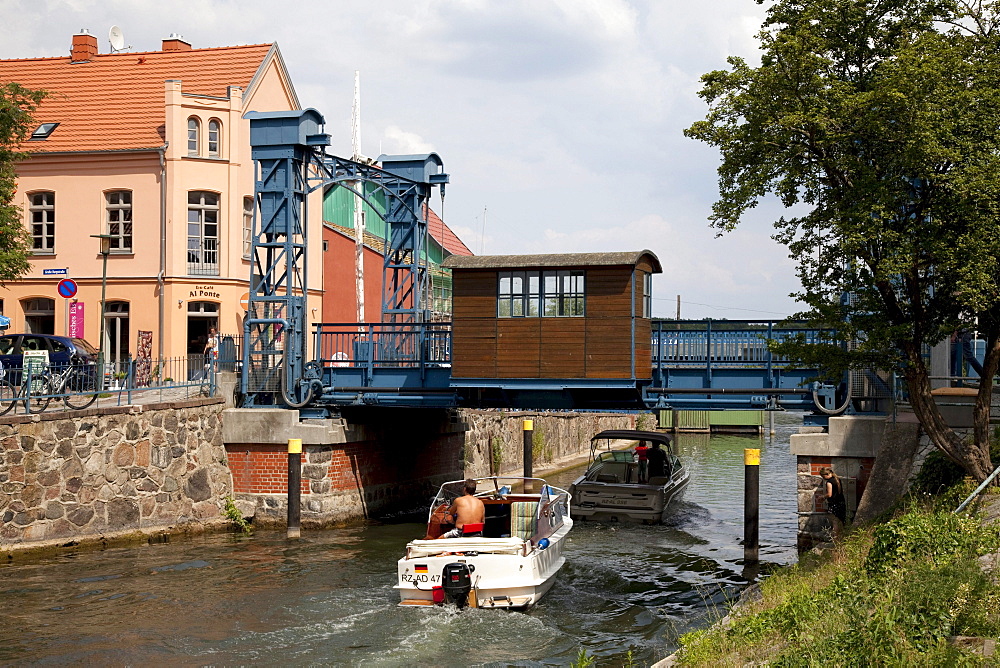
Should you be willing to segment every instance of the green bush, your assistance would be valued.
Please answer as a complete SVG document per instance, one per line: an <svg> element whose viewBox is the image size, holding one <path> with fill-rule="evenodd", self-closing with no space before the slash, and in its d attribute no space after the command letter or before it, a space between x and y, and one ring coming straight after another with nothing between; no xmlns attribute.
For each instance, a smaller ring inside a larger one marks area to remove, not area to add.
<svg viewBox="0 0 1000 668"><path fill-rule="evenodd" d="M938 450L934 450L926 458L912 485L912 490L917 493L937 494L961 481L966 474L963 468L949 459Z"/></svg>
<svg viewBox="0 0 1000 668"><path fill-rule="evenodd" d="M997 528L912 499L891 521L870 529L859 528L833 551L816 558L805 554L798 565L780 570L761 582L762 600L734 608L728 623L681 636L680 665L865 666L930 665L980 665L982 661L947 642L948 636L1000 637L1000 584L982 571L977 557L1000 548Z"/></svg>

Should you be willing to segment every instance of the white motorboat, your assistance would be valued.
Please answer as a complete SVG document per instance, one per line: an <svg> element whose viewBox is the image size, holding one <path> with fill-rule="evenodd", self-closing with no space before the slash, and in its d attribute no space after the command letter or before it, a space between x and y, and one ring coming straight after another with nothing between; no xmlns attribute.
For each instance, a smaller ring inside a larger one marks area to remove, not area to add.
<svg viewBox="0 0 1000 668"><path fill-rule="evenodd" d="M677 455L668 435L659 432L632 430L606 430L592 437L590 459L587 471L570 486L574 513L578 518L609 521L628 520L657 523L662 521L670 505L680 500L689 481L690 474ZM639 464L632 450L613 450L614 444L620 441L658 443L666 454L663 475L650 476L644 483L639 480Z"/></svg>
<svg viewBox="0 0 1000 668"><path fill-rule="evenodd" d="M526 609L534 605L552 586L558 572L565 562L563 555L564 542L573 524L570 514L570 496L568 491L551 486L540 478L486 477L477 479L476 496L484 502L486 514L481 537L440 538L452 528L445 514L455 498L463 494L464 480L444 483L431 504L425 537L407 543L405 556L398 561L396 589L400 591L401 605L427 606L449 602L461 607Z"/></svg>

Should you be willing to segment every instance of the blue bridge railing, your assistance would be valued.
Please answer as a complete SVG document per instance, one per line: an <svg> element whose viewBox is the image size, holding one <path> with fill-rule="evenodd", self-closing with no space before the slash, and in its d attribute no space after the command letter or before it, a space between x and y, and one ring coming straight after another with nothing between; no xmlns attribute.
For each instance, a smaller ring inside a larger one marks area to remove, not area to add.
<svg viewBox="0 0 1000 668"><path fill-rule="evenodd" d="M708 320L704 321L652 320L653 363L655 367L703 367L707 364L748 368L765 368L769 365L783 367L791 365L793 361L770 352L768 341L778 341L804 334L808 343L817 343L824 339L824 330L786 324L780 321L749 321L741 322Z"/></svg>
<svg viewBox="0 0 1000 668"><path fill-rule="evenodd" d="M425 323L403 324L377 323L322 323L315 326L317 361L324 367L408 368L426 366L438 367L451 366L451 323Z"/></svg>

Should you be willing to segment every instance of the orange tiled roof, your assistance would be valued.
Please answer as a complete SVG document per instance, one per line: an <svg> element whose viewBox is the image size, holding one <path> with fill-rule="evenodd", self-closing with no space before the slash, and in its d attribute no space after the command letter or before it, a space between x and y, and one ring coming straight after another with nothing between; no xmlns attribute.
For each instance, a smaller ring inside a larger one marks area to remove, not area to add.
<svg viewBox="0 0 1000 668"><path fill-rule="evenodd" d="M467 256L472 256L473 254L456 234L443 221L433 210L425 206L425 210L428 211L428 232L447 252L454 255Z"/></svg>
<svg viewBox="0 0 1000 668"><path fill-rule="evenodd" d="M156 148L163 145L165 80L181 79L183 93L221 97L228 97L227 86L239 86L246 90L271 48L270 44L175 51L137 52L95 55L90 62L72 63L70 57L0 60L0 83L15 82L30 88L47 90L51 93L34 114L37 123L56 122L61 123L47 140L26 142L23 149L32 152L97 151Z"/></svg>

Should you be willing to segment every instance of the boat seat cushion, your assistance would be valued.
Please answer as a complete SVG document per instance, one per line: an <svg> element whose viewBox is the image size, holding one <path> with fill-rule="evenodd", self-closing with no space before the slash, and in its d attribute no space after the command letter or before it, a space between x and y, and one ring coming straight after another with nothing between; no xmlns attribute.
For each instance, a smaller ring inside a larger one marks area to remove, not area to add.
<svg viewBox="0 0 1000 668"><path fill-rule="evenodd" d="M597 482L612 483L619 483L620 481L617 475L613 474L599 474L595 477Z"/></svg>
<svg viewBox="0 0 1000 668"><path fill-rule="evenodd" d="M536 524L537 502L513 502L511 505L511 536L517 537L526 540L530 540L536 532L537 525Z"/></svg>
<svg viewBox="0 0 1000 668"><path fill-rule="evenodd" d="M669 481L669 477L665 476L657 476L649 478L648 484L653 485L660 486L664 485Z"/></svg>

